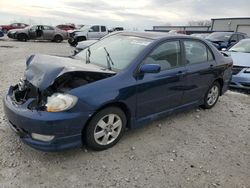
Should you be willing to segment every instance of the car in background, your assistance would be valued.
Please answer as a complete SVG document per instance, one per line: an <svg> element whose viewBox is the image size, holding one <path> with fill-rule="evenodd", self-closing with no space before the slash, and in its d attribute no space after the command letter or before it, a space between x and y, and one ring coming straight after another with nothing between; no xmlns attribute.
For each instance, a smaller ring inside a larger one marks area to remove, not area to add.
<svg viewBox="0 0 250 188"><path fill-rule="evenodd" d="M63 24L55 26L60 29L65 31L74 30L76 29L74 24Z"/></svg>
<svg viewBox="0 0 250 188"><path fill-rule="evenodd" d="M26 27L29 25L22 23L13 23L9 25L0 25L0 27L1 27L3 32L6 33L10 30L15 29L21 29Z"/></svg>
<svg viewBox="0 0 250 188"><path fill-rule="evenodd" d="M71 57L63 57L47 55L32 55L27 59L24 78L18 84L11 86L4 99L4 110L11 127L20 135L22 141L34 148L45 151L55 151L78 147L84 143L90 148L97 150L102 150L112 147L119 141L126 129L136 128L156 119L178 112L199 106L208 109L212 108L217 102L220 96L226 92L231 78L232 59L224 56L209 42L185 35L172 35L164 33L142 32L120 32L120 33L106 37L86 48L75 56Z"/></svg>
<svg viewBox="0 0 250 188"><path fill-rule="evenodd" d="M8 37L14 39L16 39L20 41L35 40L48 40L56 42L58 42L58 43L68 39L68 34L67 32L52 26L44 25L31 25L33 26L29 26L23 29L18 29L10 30L7 34Z"/></svg>
<svg viewBox="0 0 250 188"><path fill-rule="evenodd" d="M1 26L0 28L0 37L4 37L4 31L3 33Z"/></svg>
<svg viewBox="0 0 250 188"><path fill-rule="evenodd" d="M209 35L211 34L209 33L193 33L195 34L191 34L191 36L200 38L204 39Z"/></svg>
<svg viewBox="0 0 250 188"><path fill-rule="evenodd" d="M230 87L243 89L248 90L250 91L250 39L244 39L229 49L226 53L231 56L231 57L233 60L232 79L231 84L230 82Z"/></svg>
<svg viewBox="0 0 250 188"><path fill-rule="evenodd" d="M218 50L227 49L231 47L237 43L241 40L249 37L246 35L248 34L236 32L214 32L212 33L206 37L206 40L210 41Z"/></svg>
<svg viewBox="0 0 250 188"><path fill-rule="evenodd" d="M79 43L77 42L88 40L97 40L103 37L108 34L108 30L106 26L100 25L84 25L80 30L76 30L71 32L70 34L70 38L69 38L68 42L71 46L75 46Z"/></svg>
<svg viewBox="0 0 250 188"><path fill-rule="evenodd" d="M109 33L117 31L124 31L124 28L122 27L115 27L108 29L108 31Z"/></svg>

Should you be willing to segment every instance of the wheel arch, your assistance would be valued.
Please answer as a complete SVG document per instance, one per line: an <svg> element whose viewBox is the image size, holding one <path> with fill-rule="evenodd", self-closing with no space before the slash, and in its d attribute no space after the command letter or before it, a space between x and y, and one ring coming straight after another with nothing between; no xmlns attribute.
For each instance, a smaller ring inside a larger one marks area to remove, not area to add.
<svg viewBox="0 0 250 188"><path fill-rule="evenodd" d="M218 82L220 85L221 86L220 91L220 97L222 94L224 84L224 80L222 78L218 78L213 82Z"/></svg>
<svg viewBox="0 0 250 188"><path fill-rule="evenodd" d="M127 121L126 128L130 128L131 126L131 112L127 105L125 103L118 101L112 101L114 102L110 102L103 105L95 111L96 112L92 114L92 115L87 121L82 131L83 132L84 132L86 127L87 127L88 124L92 119L95 115L95 114L104 109L110 107L115 107L119 108L124 112L127 119Z"/></svg>

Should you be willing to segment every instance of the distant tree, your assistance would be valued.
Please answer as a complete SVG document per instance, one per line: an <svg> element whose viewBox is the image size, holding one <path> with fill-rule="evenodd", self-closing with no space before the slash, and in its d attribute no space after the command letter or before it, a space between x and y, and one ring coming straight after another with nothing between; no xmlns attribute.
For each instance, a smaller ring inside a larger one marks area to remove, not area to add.
<svg viewBox="0 0 250 188"><path fill-rule="evenodd" d="M194 21L189 21L188 24L190 26L211 26L211 21L209 20L195 20L197 21L192 20Z"/></svg>

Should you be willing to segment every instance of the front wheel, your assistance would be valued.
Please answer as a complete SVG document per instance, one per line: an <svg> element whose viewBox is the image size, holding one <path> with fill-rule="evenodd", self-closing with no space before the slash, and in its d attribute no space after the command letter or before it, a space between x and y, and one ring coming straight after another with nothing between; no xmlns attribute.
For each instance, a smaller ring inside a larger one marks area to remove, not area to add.
<svg viewBox="0 0 250 188"><path fill-rule="evenodd" d="M204 98L204 104L201 106L205 109L209 109L213 107L217 102L219 98L220 94L221 87L219 83L217 81L213 83L208 90Z"/></svg>
<svg viewBox="0 0 250 188"><path fill-rule="evenodd" d="M122 110L116 107L109 107L100 111L95 115L94 116L87 126L84 132L84 139L87 146L87 147L91 148L95 150L104 150L109 148L116 144L120 139L122 136L126 126L127 120L126 116Z"/></svg>

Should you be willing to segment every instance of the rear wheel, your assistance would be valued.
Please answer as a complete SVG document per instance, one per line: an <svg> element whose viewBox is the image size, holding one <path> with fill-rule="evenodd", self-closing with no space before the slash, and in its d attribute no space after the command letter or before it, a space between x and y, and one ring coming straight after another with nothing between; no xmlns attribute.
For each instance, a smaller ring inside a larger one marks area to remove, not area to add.
<svg viewBox="0 0 250 188"><path fill-rule="evenodd" d="M54 41L58 43L62 42L63 41L63 37L59 35L57 35L54 37Z"/></svg>
<svg viewBox="0 0 250 188"><path fill-rule="evenodd" d="M217 102L219 98L221 89L221 86L217 81L213 83L208 90L204 98L204 104L201 106L205 109L209 109L213 107Z"/></svg>
<svg viewBox="0 0 250 188"><path fill-rule="evenodd" d="M87 147L91 148L95 150L104 150L109 148L116 144L120 139L122 136L126 126L127 120L126 116L122 110L116 107L109 107L100 111L95 115L94 116L87 126L84 132L84 139L87 146Z"/></svg>

